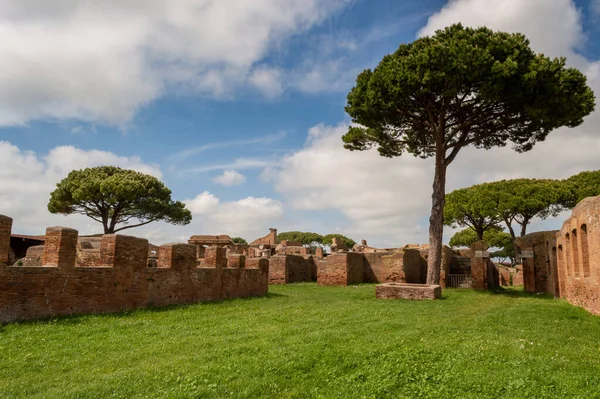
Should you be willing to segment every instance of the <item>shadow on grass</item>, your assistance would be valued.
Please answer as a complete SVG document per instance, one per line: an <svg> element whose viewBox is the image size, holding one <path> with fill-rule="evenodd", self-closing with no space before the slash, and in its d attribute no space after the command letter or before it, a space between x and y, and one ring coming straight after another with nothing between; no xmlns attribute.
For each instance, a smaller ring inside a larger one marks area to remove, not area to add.
<svg viewBox="0 0 600 399"><path fill-rule="evenodd" d="M134 316L143 313L159 313L182 309L186 309L194 306L213 305L223 304L234 301L251 301L263 299L279 299L287 297L288 295L273 293L268 292L265 296L252 296L240 298L233 298L214 301L208 301L183 304L174 304L162 306L150 305L146 307L120 311L104 313L91 313L68 315L62 315L45 317L33 320L18 321L4 324L0 324L0 333L2 333L6 325L31 325L42 324L49 325L53 324L60 325L78 325L89 320L91 318L118 319Z"/></svg>
<svg viewBox="0 0 600 399"><path fill-rule="evenodd" d="M516 288L510 287L508 288L499 286L488 290L487 293L494 295L501 295L510 297L515 298L526 298L549 299L554 299L553 295L546 293L538 293L540 294L525 292L522 286ZM485 293L487 291L476 291L481 293Z"/></svg>

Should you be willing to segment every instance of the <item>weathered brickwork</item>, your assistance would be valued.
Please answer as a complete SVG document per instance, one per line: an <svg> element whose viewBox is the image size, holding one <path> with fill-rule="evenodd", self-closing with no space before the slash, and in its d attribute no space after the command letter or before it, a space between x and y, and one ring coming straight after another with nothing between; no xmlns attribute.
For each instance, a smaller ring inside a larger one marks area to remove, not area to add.
<svg viewBox="0 0 600 399"><path fill-rule="evenodd" d="M560 291L558 283L557 253L556 240L557 231L546 231L544 232L536 232L517 238L516 244L522 257L523 283L525 291L533 293L549 293L560 297Z"/></svg>
<svg viewBox="0 0 600 399"><path fill-rule="evenodd" d="M316 272L317 258L310 255L306 256L294 255L278 255L271 256L269 266L269 284L284 284L300 282L308 282L316 280Z"/></svg>
<svg viewBox="0 0 600 399"><path fill-rule="evenodd" d="M9 217L0 214L0 265L4 265L9 262L10 246L10 238L13 220Z"/></svg>
<svg viewBox="0 0 600 399"><path fill-rule="evenodd" d="M429 300L441 298L441 293L442 287L438 285L414 284L400 283L386 283L376 286L376 298L381 299L399 299L422 300Z"/></svg>
<svg viewBox="0 0 600 399"><path fill-rule="evenodd" d="M381 252L363 253L364 260L363 267L363 281L371 283L401 282L404 283L422 283L426 274L426 262L422 259L418 250L412 249L405 249L394 252Z"/></svg>
<svg viewBox="0 0 600 399"><path fill-rule="evenodd" d="M339 252L327 256L324 261L319 261L317 267L317 282L322 285L347 285L363 283L363 254L348 252Z"/></svg>
<svg viewBox="0 0 600 399"><path fill-rule="evenodd" d="M228 298L263 295L267 293L269 261L265 259L244 260L240 256L227 260L224 248L212 247L206 249L206 258L201 261L201 267L197 267L196 246L187 244L167 244L159 248L157 267L147 268L148 242L144 239L119 235L106 235L101 238L100 247L101 266L89 267L76 267L77 230L55 227L47 229L47 238L43 253L43 265L34 267L0 265L0 323L62 315L113 312L143 307L219 300Z"/></svg>
<svg viewBox="0 0 600 399"><path fill-rule="evenodd" d="M565 221L561 229L556 235L556 256L559 284L559 294L573 304L584 308L594 314L600 315L600 197L591 197L583 200L575 207L570 218ZM551 247L551 255L555 247Z"/></svg>
<svg viewBox="0 0 600 399"><path fill-rule="evenodd" d="M472 288L479 290L484 290L493 288L499 286L500 280L499 271L497 267L490 259L490 255L488 251L489 245L484 241L477 241L471 245L470 252L470 263L472 283Z"/></svg>

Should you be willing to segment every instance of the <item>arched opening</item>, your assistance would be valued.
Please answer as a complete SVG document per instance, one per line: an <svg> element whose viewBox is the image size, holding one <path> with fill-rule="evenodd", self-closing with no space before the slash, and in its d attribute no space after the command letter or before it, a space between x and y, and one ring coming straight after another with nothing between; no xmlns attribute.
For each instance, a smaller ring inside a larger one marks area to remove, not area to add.
<svg viewBox="0 0 600 399"><path fill-rule="evenodd" d="M581 253L582 259L583 273L584 277L590 277L590 262L589 258L588 239L587 227L586 224L581 224Z"/></svg>
<svg viewBox="0 0 600 399"><path fill-rule="evenodd" d="M578 249L579 251L578 244L577 229L573 229L572 232L571 249L573 264L574 277L579 277L580 275L580 263Z"/></svg>

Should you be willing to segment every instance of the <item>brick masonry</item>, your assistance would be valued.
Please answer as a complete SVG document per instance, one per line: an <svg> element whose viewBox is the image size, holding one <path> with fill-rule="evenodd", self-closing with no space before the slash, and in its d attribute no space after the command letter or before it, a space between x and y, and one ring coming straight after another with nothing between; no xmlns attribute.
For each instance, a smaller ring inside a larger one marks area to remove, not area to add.
<svg viewBox="0 0 600 399"><path fill-rule="evenodd" d="M517 238L516 245L519 249L519 253L523 256L521 259L523 270L523 283L525 291L533 293L549 293L560 297L560 292L558 282L558 278L556 236L557 230L552 231L536 232Z"/></svg>
<svg viewBox="0 0 600 399"><path fill-rule="evenodd" d="M13 222L12 218L0 214L0 265L4 265L8 263L9 259L10 249L10 236Z"/></svg>
<svg viewBox="0 0 600 399"><path fill-rule="evenodd" d="M560 297L564 298L573 304L584 308L593 314L600 315L600 197L589 197L580 202L573 210L572 216L565 221L561 229L556 235L556 256ZM554 253L554 247L551 247L551 254Z"/></svg>
<svg viewBox="0 0 600 399"><path fill-rule="evenodd" d="M269 267L269 284L286 284L290 283L315 281L316 279L317 258L313 256L289 255L278 254L271 257Z"/></svg>
<svg viewBox="0 0 600 399"><path fill-rule="evenodd" d="M500 277L498 267L490 260L490 256L488 251L489 246L484 240L473 242L470 248L470 262L472 283L472 287L477 290L485 290L499 286L500 282Z"/></svg>
<svg viewBox="0 0 600 399"><path fill-rule="evenodd" d="M114 312L144 307L218 300L239 297L266 295L268 288L269 259L251 259L241 263L241 257L229 260L225 256L225 249L214 247L206 248L206 258L201 261L199 268L196 256L196 246L187 244L167 244L159 248L157 267L147 268L148 242L144 239L120 235L106 235L101 238L100 255L102 266L90 267L76 267L77 231L66 228L54 227L48 229L42 266L30 267L0 265L0 323L62 315ZM10 234L10 229L4 228L0 241ZM238 266L229 269L229 264Z"/></svg>
<svg viewBox="0 0 600 399"><path fill-rule="evenodd" d="M441 291L442 287L438 285L414 284L398 283L386 283L376 286L376 298L381 299L399 299L422 300L426 300L439 299L441 296Z"/></svg>
<svg viewBox="0 0 600 399"><path fill-rule="evenodd" d="M363 283L363 254L350 252L340 252L329 255L323 261L319 261L317 267L317 282L322 285L347 285Z"/></svg>

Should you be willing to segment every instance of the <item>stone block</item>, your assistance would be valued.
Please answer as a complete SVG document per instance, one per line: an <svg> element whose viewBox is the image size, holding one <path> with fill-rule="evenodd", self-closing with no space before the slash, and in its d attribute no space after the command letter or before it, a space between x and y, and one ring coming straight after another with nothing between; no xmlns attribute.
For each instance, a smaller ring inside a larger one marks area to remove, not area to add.
<svg viewBox="0 0 600 399"><path fill-rule="evenodd" d="M404 283L385 283L380 285L376 286L376 298L381 299L399 299L422 300L426 300L439 299L441 296L441 285L412 284Z"/></svg>

